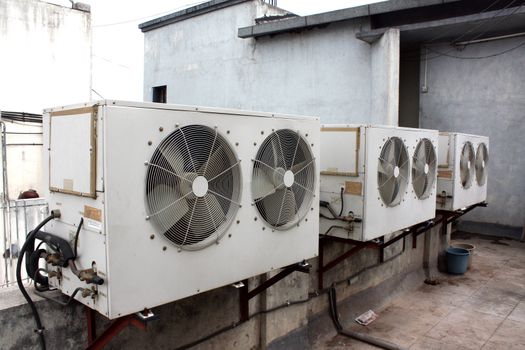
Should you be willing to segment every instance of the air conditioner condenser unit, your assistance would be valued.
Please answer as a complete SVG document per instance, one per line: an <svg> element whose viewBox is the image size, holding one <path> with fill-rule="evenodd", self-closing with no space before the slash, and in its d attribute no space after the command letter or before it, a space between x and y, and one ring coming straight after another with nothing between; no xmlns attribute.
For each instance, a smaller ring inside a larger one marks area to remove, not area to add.
<svg viewBox="0 0 525 350"><path fill-rule="evenodd" d="M96 275L105 282L99 286L80 280L71 268L49 265L50 285L69 296L79 287L87 293L76 293L77 300L111 319L167 303L314 257L318 250L318 198L319 120L315 118L280 116L264 113L146 103L103 101L46 110L44 117L45 158L49 168L44 171L49 188L49 207L61 210L61 217L46 225L45 230L77 246L76 267L89 276Z"/></svg>
<svg viewBox="0 0 525 350"><path fill-rule="evenodd" d="M438 175L437 202L437 209L454 211L486 201L487 197L487 185L489 153L489 138L485 136L472 135L460 133L449 133L445 132L439 134Z"/></svg>
<svg viewBox="0 0 525 350"><path fill-rule="evenodd" d="M386 126L356 125L323 125L321 131L321 211L320 230L321 234L332 235L342 238L367 241L395 232L434 218L435 214L438 131Z"/></svg>

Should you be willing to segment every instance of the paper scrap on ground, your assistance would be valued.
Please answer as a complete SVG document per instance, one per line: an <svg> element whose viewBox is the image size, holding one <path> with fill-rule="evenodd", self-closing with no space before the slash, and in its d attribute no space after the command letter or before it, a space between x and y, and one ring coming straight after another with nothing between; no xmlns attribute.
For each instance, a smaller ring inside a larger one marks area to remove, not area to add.
<svg viewBox="0 0 525 350"><path fill-rule="evenodd" d="M373 322L373 321L377 319L378 315L374 312L372 310L368 310L368 311L364 313L355 319L356 322L360 324L365 326Z"/></svg>

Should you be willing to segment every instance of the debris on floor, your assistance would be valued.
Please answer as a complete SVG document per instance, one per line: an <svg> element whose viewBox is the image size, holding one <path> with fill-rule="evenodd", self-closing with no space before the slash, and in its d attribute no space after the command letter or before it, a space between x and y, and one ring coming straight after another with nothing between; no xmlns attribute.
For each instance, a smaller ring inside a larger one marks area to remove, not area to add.
<svg viewBox="0 0 525 350"><path fill-rule="evenodd" d="M358 323L364 326L366 326L368 325L377 319L378 315L373 311L372 310L368 310L368 311L362 314L354 320Z"/></svg>
<svg viewBox="0 0 525 350"><path fill-rule="evenodd" d="M435 278L428 278L426 279L425 279L424 283L428 285L436 285L440 284L440 283L439 279Z"/></svg>

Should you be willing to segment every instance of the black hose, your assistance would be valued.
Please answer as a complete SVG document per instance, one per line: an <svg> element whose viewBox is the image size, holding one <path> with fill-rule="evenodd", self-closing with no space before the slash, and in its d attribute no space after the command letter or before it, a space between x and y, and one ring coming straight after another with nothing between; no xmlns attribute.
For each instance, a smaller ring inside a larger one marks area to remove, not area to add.
<svg viewBox="0 0 525 350"><path fill-rule="evenodd" d="M49 296L44 292L37 292L35 293L43 298L50 300L63 306L68 306L74 299L77 293L84 290L84 288L80 287L79 287L75 289L71 296L64 302L55 298Z"/></svg>
<svg viewBox="0 0 525 350"><path fill-rule="evenodd" d="M337 309L337 302L336 291L334 286L332 286L328 294L330 307L330 315L336 329L339 334L370 344L383 349L390 350L405 350L396 344L364 334L344 329L340 321Z"/></svg>
<svg viewBox="0 0 525 350"><path fill-rule="evenodd" d="M78 241L80 231L84 221L82 216L79 222L75 236L74 247L74 257L76 258L78 257L77 253Z"/></svg>
<svg viewBox="0 0 525 350"><path fill-rule="evenodd" d="M319 216L325 219L330 220L339 220L335 217L329 217L323 214L324 213L319 213Z"/></svg>
<svg viewBox="0 0 525 350"><path fill-rule="evenodd" d="M328 235L331 230L337 228L345 230L349 230L346 227L338 225L333 225L328 228L328 230L322 235Z"/></svg>
<svg viewBox="0 0 525 350"><path fill-rule="evenodd" d="M343 212L344 208L344 188L341 188L340 194L341 200L341 207L340 212L338 216L338 217L342 217Z"/></svg>
<svg viewBox="0 0 525 350"><path fill-rule="evenodd" d="M19 253L19 258L17 263L16 270L17 284L20 290L30 307L35 320L36 325L36 329L35 331L39 336L40 341L42 350L45 350L46 348L44 333L44 329L42 325L40 317L36 306L27 292L23 284L21 274L22 262L24 258L25 253L27 249L30 245L34 245L34 238L36 233L45 225L50 221L56 218L60 217L60 213L57 209L57 211L52 211L51 215L46 218L32 231L28 235Z"/></svg>

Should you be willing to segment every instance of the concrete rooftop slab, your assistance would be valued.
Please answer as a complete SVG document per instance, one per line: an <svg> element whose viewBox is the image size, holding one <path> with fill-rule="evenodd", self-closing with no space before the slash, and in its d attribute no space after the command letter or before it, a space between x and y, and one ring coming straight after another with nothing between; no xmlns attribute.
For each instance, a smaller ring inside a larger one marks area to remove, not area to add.
<svg viewBox="0 0 525 350"><path fill-rule="evenodd" d="M514 349L525 348L525 242L463 234L455 236L455 242L463 242L475 245L472 268L463 276L439 275L440 284L433 286L424 284L416 290L402 295L389 304L375 311L379 315L378 319L368 326L361 326L341 314L342 319L346 321L346 328L386 340L410 349L441 349ZM313 349L371 349L375 348L361 342L340 335L332 336L314 342Z"/></svg>

